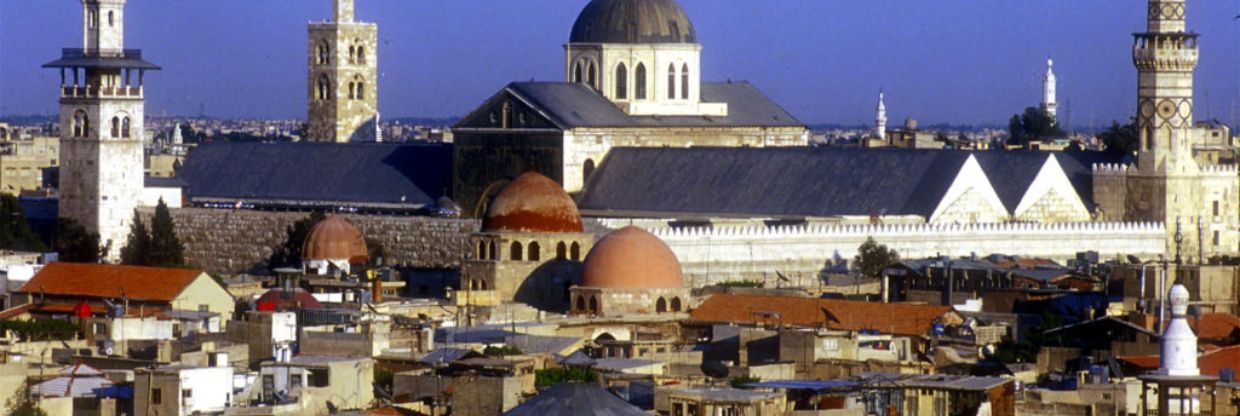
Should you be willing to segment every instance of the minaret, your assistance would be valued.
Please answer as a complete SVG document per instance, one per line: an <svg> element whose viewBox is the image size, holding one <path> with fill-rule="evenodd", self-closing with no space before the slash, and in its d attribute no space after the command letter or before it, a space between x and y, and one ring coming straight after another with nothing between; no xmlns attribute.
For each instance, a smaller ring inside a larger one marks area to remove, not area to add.
<svg viewBox="0 0 1240 416"><path fill-rule="evenodd" d="M1171 319L1161 338L1161 349L1159 375L1170 376L1200 376L1200 371L1197 364L1197 337L1189 326L1186 318L1189 299L1189 294L1186 288L1180 284L1176 284L1170 290L1168 296L1171 309Z"/></svg>
<svg viewBox="0 0 1240 416"><path fill-rule="evenodd" d="M1053 60L1048 57L1046 73L1044 77L1043 90L1042 108L1052 120L1053 122L1058 123L1057 114L1058 106L1056 94L1057 82L1056 77L1053 71Z"/></svg>
<svg viewBox="0 0 1240 416"><path fill-rule="evenodd" d="M83 49L64 49L61 58L43 66L60 69L61 81L60 93L61 159L59 186L59 217L74 219L90 231L99 233L101 244L109 248L104 258L115 260L126 241L134 212L144 185L143 156L144 121L144 96L143 83L145 71L161 68L143 60L140 49L124 49L123 36L125 0L83 0Z"/></svg>
<svg viewBox="0 0 1240 416"><path fill-rule="evenodd" d="M878 101L876 109L875 128L874 135L881 140L886 140L886 127L887 121L886 110L884 100L884 92L880 89L878 96Z"/></svg>
<svg viewBox="0 0 1240 416"><path fill-rule="evenodd" d="M1185 0L1148 0L1148 31L1134 34L1133 60L1138 72L1137 126L1139 141L1137 169L1130 170L1127 178L1126 221L1155 221L1166 224L1169 232L1167 246L1169 253L1174 247L1170 226L1180 222L1194 225L1204 210L1200 170L1192 155L1193 119L1193 73L1198 61L1198 35L1185 30ZM1183 233L1184 251L1190 253L1199 251L1196 227L1186 227Z"/></svg>
<svg viewBox="0 0 1240 416"><path fill-rule="evenodd" d="M172 135L171 144L175 145L179 145L183 144L183 136L180 123L178 121L174 126L173 134Z"/></svg>
<svg viewBox="0 0 1240 416"><path fill-rule="evenodd" d="M1167 294L1172 310L1172 317L1162 334L1160 344L1160 365L1157 372L1137 376L1141 381L1140 408L1136 409L1138 414L1179 415L1204 415L1203 399L1208 399L1211 403L1209 415L1218 414L1218 392L1216 388L1217 378L1202 374L1198 366L1197 338L1187 322L1187 311L1190 298L1188 290L1181 284L1175 284Z"/></svg>
<svg viewBox="0 0 1240 416"><path fill-rule="evenodd" d="M373 23L361 23L354 20L354 0L334 0L334 21L308 24L308 123L307 140L315 142L378 142L377 79L377 25Z"/></svg>

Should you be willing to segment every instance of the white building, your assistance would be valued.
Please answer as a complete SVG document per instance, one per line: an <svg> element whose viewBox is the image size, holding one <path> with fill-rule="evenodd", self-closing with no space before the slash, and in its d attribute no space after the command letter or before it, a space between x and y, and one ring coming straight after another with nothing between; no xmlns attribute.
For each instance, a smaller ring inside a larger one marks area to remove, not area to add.
<svg viewBox="0 0 1240 416"><path fill-rule="evenodd" d="M202 367L178 365L165 366L154 369L139 369L135 371L134 382L134 414L185 415L216 413L223 412L232 405L234 394L234 369L230 366L226 353L215 353L212 366Z"/></svg>

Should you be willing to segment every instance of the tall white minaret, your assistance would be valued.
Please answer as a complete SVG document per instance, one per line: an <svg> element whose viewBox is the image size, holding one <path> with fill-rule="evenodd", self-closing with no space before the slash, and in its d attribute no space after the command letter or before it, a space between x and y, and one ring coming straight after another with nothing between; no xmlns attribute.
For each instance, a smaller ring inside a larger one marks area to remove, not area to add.
<svg viewBox="0 0 1240 416"><path fill-rule="evenodd" d="M1161 360L1158 374L1165 376L1200 376L1197 360L1197 337L1189 326L1186 318L1189 299L1189 294L1186 288L1180 284L1176 284L1170 290L1168 296L1171 307L1171 319L1161 338Z"/></svg>
<svg viewBox="0 0 1240 416"><path fill-rule="evenodd" d="M1058 106L1056 94L1057 82L1056 77L1053 71L1053 60L1048 57L1046 73L1044 78L1042 106L1051 119L1057 123L1057 108Z"/></svg>
<svg viewBox="0 0 1240 416"><path fill-rule="evenodd" d="M875 127L874 135L881 140L886 140L886 127L887 121L886 110L884 100L884 92L880 89L876 110Z"/></svg>

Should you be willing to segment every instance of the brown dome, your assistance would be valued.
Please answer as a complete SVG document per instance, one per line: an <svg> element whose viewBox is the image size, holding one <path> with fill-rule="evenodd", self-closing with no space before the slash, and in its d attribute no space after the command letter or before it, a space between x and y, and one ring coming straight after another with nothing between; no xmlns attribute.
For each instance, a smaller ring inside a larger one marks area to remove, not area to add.
<svg viewBox="0 0 1240 416"><path fill-rule="evenodd" d="M491 202L483 219L482 232L534 232L557 233L579 233L583 231L582 221L575 203L559 184L547 177L535 172L528 172L521 175L505 186Z"/></svg>
<svg viewBox="0 0 1240 416"><path fill-rule="evenodd" d="M350 263L357 264L364 263L369 260L366 242L361 232L352 224L344 218L333 215L329 215L313 227L307 236L302 248L302 259L307 260L332 260L347 259Z"/></svg>
<svg viewBox="0 0 1240 416"><path fill-rule="evenodd" d="M281 288L276 288L268 291L256 300L257 309L261 311L272 311L277 310L282 311L300 309L322 309L322 304L312 294L301 288L294 289L291 293Z"/></svg>
<svg viewBox="0 0 1240 416"><path fill-rule="evenodd" d="M652 234L640 228L630 226L610 233L597 243L589 253L585 260L582 286L596 288L627 289L683 288L683 278L681 266L677 258L667 244Z"/></svg>

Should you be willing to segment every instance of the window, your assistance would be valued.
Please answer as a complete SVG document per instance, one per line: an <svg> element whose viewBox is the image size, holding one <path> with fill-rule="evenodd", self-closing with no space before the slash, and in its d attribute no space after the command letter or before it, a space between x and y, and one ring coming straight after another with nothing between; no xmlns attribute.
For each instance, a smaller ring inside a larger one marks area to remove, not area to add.
<svg viewBox="0 0 1240 416"><path fill-rule="evenodd" d="M682 309L681 299L678 297L673 297L670 303L670 310L674 312L680 312Z"/></svg>
<svg viewBox="0 0 1240 416"><path fill-rule="evenodd" d="M330 100L331 98L331 82L329 78L326 74L321 74L318 80L317 99L321 101Z"/></svg>
<svg viewBox="0 0 1240 416"><path fill-rule="evenodd" d="M510 128L511 117L512 113L512 107L510 102L505 101L502 107L501 116L502 117L501 128L505 129Z"/></svg>
<svg viewBox="0 0 1240 416"><path fill-rule="evenodd" d="M578 242L573 242L570 249L570 260L576 261L580 259L580 253L581 249Z"/></svg>
<svg viewBox="0 0 1240 416"><path fill-rule="evenodd" d="M162 390L159 388L153 388L151 391L151 399L150 397L151 404L157 405L162 404Z"/></svg>
<svg viewBox="0 0 1240 416"><path fill-rule="evenodd" d="M586 308L585 300L584 296L578 295L576 299L575 305L574 309L580 312L584 312Z"/></svg>
<svg viewBox="0 0 1240 416"><path fill-rule="evenodd" d="M647 79L646 68L643 63L639 63L636 69L635 81L636 99L643 100L647 98Z"/></svg>
<svg viewBox="0 0 1240 416"><path fill-rule="evenodd" d="M583 183L587 181L592 174L595 169L595 162L591 159L587 159L583 165Z"/></svg>
<svg viewBox="0 0 1240 416"><path fill-rule="evenodd" d="M486 246L484 241L480 241L478 242L476 258L480 260L486 259Z"/></svg>
<svg viewBox="0 0 1240 416"><path fill-rule="evenodd" d="M111 124L110 137L114 138L118 138L120 136L119 132L120 128L120 121L119 117L114 116L111 120Z"/></svg>
<svg viewBox="0 0 1240 416"><path fill-rule="evenodd" d="M84 137L88 136L89 126L87 117L84 111L78 109L74 115L72 129L72 137Z"/></svg>
<svg viewBox="0 0 1240 416"><path fill-rule="evenodd" d="M1213 201L1213 215L1216 216L1220 215L1220 205L1219 201Z"/></svg>
<svg viewBox="0 0 1240 416"><path fill-rule="evenodd" d="M518 261L522 260L522 246L520 242L513 242L510 247L510 259L514 261Z"/></svg>
<svg viewBox="0 0 1240 416"><path fill-rule="evenodd" d="M355 99L355 83L351 82L348 85L348 98L351 100Z"/></svg>
<svg viewBox="0 0 1240 416"><path fill-rule="evenodd" d="M356 99L361 100L365 100L365 84L364 79L359 76L355 78L356 92Z"/></svg>
<svg viewBox="0 0 1240 416"><path fill-rule="evenodd" d="M121 129L121 138L131 138L131 128L130 117L126 116L122 118Z"/></svg>
<svg viewBox="0 0 1240 416"><path fill-rule="evenodd" d="M358 64L366 64L367 60L364 46L357 46L357 57L356 59Z"/></svg>
<svg viewBox="0 0 1240 416"><path fill-rule="evenodd" d="M667 312L667 301L663 298L661 297L657 300L656 305L656 313L663 313Z"/></svg>
<svg viewBox="0 0 1240 416"><path fill-rule="evenodd" d="M94 28L98 27L98 11L93 9L88 12L88 25L90 28Z"/></svg>
<svg viewBox="0 0 1240 416"><path fill-rule="evenodd" d="M682 65L681 80L682 84L681 89L681 95L682 99L689 99L689 82L690 78L689 73L689 68L687 64Z"/></svg>
<svg viewBox="0 0 1240 416"><path fill-rule="evenodd" d="M538 242L531 242L528 247L528 261L540 261L541 254L540 251L540 246Z"/></svg>
<svg viewBox="0 0 1240 416"><path fill-rule="evenodd" d="M1217 231L1213 231L1213 237L1212 241L1214 246L1216 246L1220 245L1220 232L1216 230Z"/></svg>
<svg viewBox="0 0 1240 416"><path fill-rule="evenodd" d="M668 70L667 84L668 86L668 99L676 99L676 88L675 84L676 80L676 69L674 64L670 64Z"/></svg>
<svg viewBox="0 0 1240 416"><path fill-rule="evenodd" d="M209 305L204 304L200 304L199 306L198 304L198 311L201 312L208 312L211 310L210 309Z"/></svg>
<svg viewBox="0 0 1240 416"><path fill-rule="evenodd" d="M588 77L587 82L592 88L599 89L596 81L596 68L593 62L589 62L588 65L587 75Z"/></svg>
<svg viewBox="0 0 1240 416"><path fill-rule="evenodd" d="M582 64L579 62L574 65L574 70L573 74L572 81L576 83L581 83L583 80L583 73Z"/></svg>
<svg viewBox="0 0 1240 416"><path fill-rule="evenodd" d="M498 254L497 246L496 242L492 241L489 245L489 254L488 258L492 260L497 260L498 258Z"/></svg>
<svg viewBox="0 0 1240 416"><path fill-rule="evenodd" d="M327 40L321 40L318 46L317 53L317 65L329 65L331 60L330 59L331 47Z"/></svg>
<svg viewBox="0 0 1240 416"><path fill-rule="evenodd" d="M357 62L356 53L356 47L354 46L350 46L349 49L349 62L351 63L355 63Z"/></svg>
<svg viewBox="0 0 1240 416"><path fill-rule="evenodd" d="M114 27L114 12L109 10L108 15L108 23L109 27Z"/></svg>
<svg viewBox="0 0 1240 416"><path fill-rule="evenodd" d="M182 398L193 398L192 389L182 389L182 395L181 393Z"/></svg>
<svg viewBox="0 0 1240 416"><path fill-rule="evenodd" d="M615 99L627 99L627 70L625 65L622 62L617 68L615 72Z"/></svg>
<svg viewBox="0 0 1240 416"><path fill-rule="evenodd" d="M330 378L329 375L329 370L325 369L320 370L315 370L310 373L310 377L309 384L310 387L328 387Z"/></svg>
<svg viewBox="0 0 1240 416"><path fill-rule="evenodd" d="M592 314L594 314L598 312L598 302L596 297L592 297L589 299L588 308L588 312Z"/></svg>
<svg viewBox="0 0 1240 416"><path fill-rule="evenodd" d="M567 257L567 245L563 242L559 242L556 247L556 260L565 260Z"/></svg>

